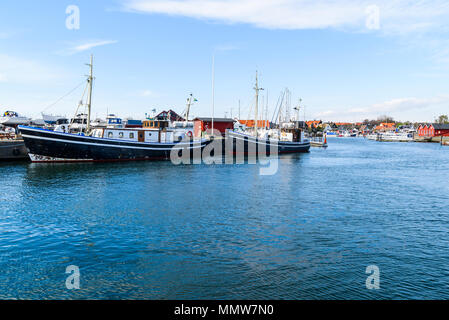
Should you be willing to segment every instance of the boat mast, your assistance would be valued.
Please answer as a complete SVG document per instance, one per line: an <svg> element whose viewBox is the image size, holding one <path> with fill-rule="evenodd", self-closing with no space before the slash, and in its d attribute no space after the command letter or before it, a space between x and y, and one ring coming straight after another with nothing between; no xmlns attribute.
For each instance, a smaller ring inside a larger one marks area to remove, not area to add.
<svg viewBox="0 0 449 320"><path fill-rule="evenodd" d="M88 77L89 90L88 97L87 105L88 109L88 116L87 120L86 133L88 135L90 131L91 108L92 97L93 77L93 55L91 55L90 62L90 64L86 64L90 67L90 73Z"/></svg>
<svg viewBox="0 0 449 320"><path fill-rule="evenodd" d="M211 135L214 135L214 118L215 100L215 53L214 53L212 61L212 113L211 130Z"/></svg>
<svg viewBox="0 0 449 320"><path fill-rule="evenodd" d="M265 114L264 125L265 129L269 129L268 120L268 90L267 88L266 95L266 99Z"/></svg>
<svg viewBox="0 0 449 320"><path fill-rule="evenodd" d="M258 102L259 92L260 90L264 90L263 88L259 88L258 83L258 73L256 70L256 81L254 89L255 91L255 128L255 136L257 139L258 133Z"/></svg>

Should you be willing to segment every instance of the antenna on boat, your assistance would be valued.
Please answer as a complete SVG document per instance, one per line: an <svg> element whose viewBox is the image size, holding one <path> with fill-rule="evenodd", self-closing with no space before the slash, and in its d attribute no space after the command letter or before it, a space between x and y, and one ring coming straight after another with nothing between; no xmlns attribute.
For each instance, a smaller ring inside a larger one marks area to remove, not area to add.
<svg viewBox="0 0 449 320"><path fill-rule="evenodd" d="M194 100L193 94L190 94L189 98L187 100L187 104L186 117L185 121L187 124L188 120L190 111L190 107L193 105L196 100L195 98Z"/></svg>
<svg viewBox="0 0 449 320"><path fill-rule="evenodd" d="M90 131L91 108L92 97L93 77L93 54L91 54L90 63L91 64L85 64L90 67L90 73L88 77L88 81L89 89L87 105L88 109L88 114L86 130L86 134L88 135Z"/></svg>
<svg viewBox="0 0 449 320"><path fill-rule="evenodd" d="M257 139L258 125L258 103L259 91L264 90L263 88L259 88L258 83L258 73L256 70L256 81L254 89L256 94L255 99L256 99L255 104L255 136Z"/></svg>
<svg viewBox="0 0 449 320"><path fill-rule="evenodd" d="M297 111L297 113L296 120L298 124L299 127L300 110L302 99L300 98L298 102L298 106L293 109Z"/></svg>

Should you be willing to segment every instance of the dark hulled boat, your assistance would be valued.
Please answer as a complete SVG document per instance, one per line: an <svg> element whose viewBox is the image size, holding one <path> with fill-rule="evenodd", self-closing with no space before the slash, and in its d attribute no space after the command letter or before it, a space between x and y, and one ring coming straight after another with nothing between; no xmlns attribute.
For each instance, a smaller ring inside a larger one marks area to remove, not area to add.
<svg viewBox="0 0 449 320"><path fill-rule="evenodd" d="M285 141L276 139L272 139L268 137L263 138L259 137L257 138L251 135L230 130L226 134L226 139L232 139L233 151L234 154L242 154L247 155L262 154L271 155L275 154L298 153L304 153L309 152L311 145L307 139L301 139L301 134L299 131L297 138L293 139L293 141Z"/></svg>
<svg viewBox="0 0 449 320"><path fill-rule="evenodd" d="M86 107L87 107L86 124L80 127L80 131L75 134L68 130L50 130L25 126L18 126L23 138L30 157L33 162L67 162L90 161L116 161L139 160L171 160L172 151L198 155L207 144L207 140L191 140L191 133L180 129L163 127L157 128L124 128L120 126L101 128L92 128L90 122L93 73L93 60L91 56L90 73L87 80L88 93ZM81 101L80 106L84 105Z"/></svg>
<svg viewBox="0 0 449 320"><path fill-rule="evenodd" d="M193 154L194 149L202 149L207 145L207 140L191 141L182 140L178 142L158 142L161 137L169 138L170 131L133 129L114 129L116 128L95 129L93 136L66 133L37 128L20 126L19 129L25 142L30 157L33 162L51 162L108 161L151 160L170 160L170 152L178 150L188 150Z"/></svg>
<svg viewBox="0 0 449 320"><path fill-rule="evenodd" d="M303 153L308 152L311 146L310 141L304 137L304 133L299 121L283 123L280 120L277 129L267 129L267 127L258 130L259 117L258 116L258 109L259 91L264 89L259 87L257 73L256 71L255 96L255 107L254 126L253 130L249 130L241 132L232 130L228 130L226 134L226 139L230 145L232 141L233 154L254 155L269 155L291 153Z"/></svg>

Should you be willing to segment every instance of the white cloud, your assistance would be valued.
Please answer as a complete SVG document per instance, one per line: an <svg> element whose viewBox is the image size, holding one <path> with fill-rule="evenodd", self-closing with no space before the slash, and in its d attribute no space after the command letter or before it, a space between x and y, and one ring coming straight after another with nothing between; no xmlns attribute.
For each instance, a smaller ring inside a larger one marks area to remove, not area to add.
<svg viewBox="0 0 449 320"><path fill-rule="evenodd" d="M205 19L227 23L243 23L262 28L275 29L312 29L335 28L348 28L356 30L366 30L366 24L368 17L367 8L374 5L378 6L380 11L380 31L389 34L401 34L411 32L419 32L433 30L446 26L449 18L449 6L447 0L425 0L413 2L408 0L341 0L337 1L333 0L170 0L166 1L158 0L123 0L124 8L129 11L145 13L185 16L198 19Z"/></svg>
<svg viewBox="0 0 449 320"><path fill-rule="evenodd" d="M144 97L148 97L153 95L153 92L149 90L143 90L140 94L140 96Z"/></svg>
<svg viewBox="0 0 449 320"><path fill-rule="evenodd" d="M85 51L92 49L96 47L104 46L106 45L118 43L118 41L114 40L101 40L97 41L92 41L80 44L75 45L67 49L63 50L58 53L66 55L71 55Z"/></svg>
<svg viewBox="0 0 449 320"><path fill-rule="evenodd" d="M395 99L381 103L375 104L369 107L365 108L356 108L348 110L350 113L375 114L397 112L414 110L419 109L425 109L436 105L440 105L444 103L449 103L449 96L439 96L437 97L424 99L414 98L405 98Z"/></svg>
<svg viewBox="0 0 449 320"><path fill-rule="evenodd" d="M364 107L350 108L346 110L329 110L317 113L314 116L318 118L337 120L342 120L347 119L351 120L355 119L362 120L366 118L370 118L373 119L385 114L388 115L394 115L407 118L409 115L418 113L422 114L431 109L432 108L445 107L449 106L449 95L441 95L433 98L417 98L413 97L409 98L400 98L394 99Z"/></svg>

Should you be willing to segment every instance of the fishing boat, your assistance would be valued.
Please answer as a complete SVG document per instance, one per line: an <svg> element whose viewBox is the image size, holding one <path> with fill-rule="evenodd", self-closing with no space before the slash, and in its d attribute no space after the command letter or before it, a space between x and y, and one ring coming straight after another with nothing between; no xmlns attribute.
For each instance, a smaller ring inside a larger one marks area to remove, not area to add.
<svg viewBox="0 0 449 320"><path fill-rule="evenodd" d="M18 126L28 150L30 159L34 162L84 162L144 160L168 160L172 151L180 151L193 153L195 149L203 149L208 141L203 139L196 141L176 136L174 130L163 128L135 128L131 129L119 127L92 128L90 123L93 76L93 58L91 55L90 68L90 73L87 79L87 100L85 104L82 97L80 105L85 105L87 111L86 117L82 117L81 129L85 124L85 129L78 133L62 132L27 126Z"/></svg>
<svg viewBox="0 0 449 320"><path fill-rule="evenodd" d="M226 139L232 139L233 150L234 154L242 154L246 155L261 154L270 154L274 152L278 154L289 153L302 153L309 152L311 144L309 140L304 137L304 132L300 125L300 121L286 122L281 122L281 110L279 110L279 119L278 128L274 129L261 128L259 131L258 124L259 120L258 109L259 91L264 90L258 86L258 77L256 71L255 94L255 106L254 129L248 129L242 132L238 132L234 130L228 130L226 134Z"/></svg>
<svg viewBox="0 0 449 320"><path fill-rule="evenodd" d="M15 126L29 124L31 119L23 116L20 116L17 112L13 111L5 111L3 115L0 118L0 124L4 125L5 126Z"/></svg>

